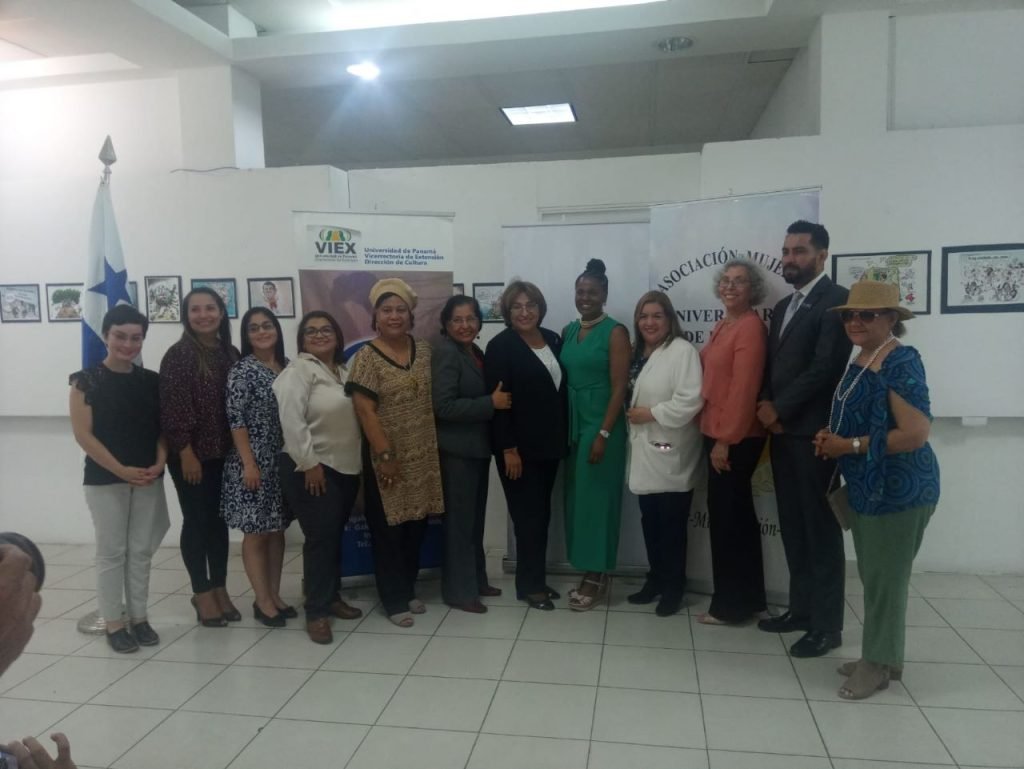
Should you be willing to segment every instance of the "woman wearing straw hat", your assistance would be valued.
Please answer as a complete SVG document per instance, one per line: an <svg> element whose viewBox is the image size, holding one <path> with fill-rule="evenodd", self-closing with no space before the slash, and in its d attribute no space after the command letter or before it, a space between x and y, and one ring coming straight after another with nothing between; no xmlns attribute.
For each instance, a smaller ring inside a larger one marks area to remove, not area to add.
<svg viewBox="0 0 1024 769"><path fill-rule="evenodd" d="M395 277L378 280L369 292L374 311L372 327L378 335L354 355L345 389L351 396L363 432L364 514L371 533L377 587L384 608L393 624L406 629L414 624L413 614L425 613L426 607L415 595L415 583L419 569L419 552L426 532L427 516L443 513L440 467L431 395L431 349L428 343L408 335L413 326L417 295L407 283Z"/></svg>
<svg viewBox="0 0 1024 769"><path fill-rule="evenodd" d="M831 309L840 313L847 336L860 349L835 391L828 425L815 435L815 453L823 458L838 459L840 470L847 483L849 509L848 522L853 535L860 578L864 585L863 659L841 665L838 672L849 677L838 693L843 699L863 699L902 677L907 596L912 564L939 496L939 467L928 441L931 420L929 395L922 361L918 351L897 341L905 332L903 321L914 316L899 304L899 290L895 284L864 280L852 286L847 303Z"/></svg>

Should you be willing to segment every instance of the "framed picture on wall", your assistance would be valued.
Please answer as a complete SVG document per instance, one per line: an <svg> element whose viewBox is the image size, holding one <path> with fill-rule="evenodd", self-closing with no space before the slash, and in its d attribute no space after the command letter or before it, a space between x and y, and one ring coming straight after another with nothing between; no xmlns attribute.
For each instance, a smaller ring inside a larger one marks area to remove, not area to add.
<svg viewBox="0 0 1024 769"><path fill-rule="evenodd" d="M296 317L293 282L292 278L286 277L273 277L269 278L248 278L249 308L262 307L269 309L279 318L292 318Z"/></svg>
<svg viewBox="0 0 1024 769"><path fill-rule="evenodd" d="M483 316L480 320L485 323L503 322L500 299L504 288L504 283L472 283L473 297L479 302Z"/></svg>
<svg viewBox="0 0 1024 769"><path fill-rule="evenodd" d="M0 322L8 323L23 322L41 322L40 292L38 284L5 284L0 286Z"/></svg>
<svg viewBox="0 0 1024 769"><path fill-rule="evenodd" d="M84 284L80 283L67 283L51 284L47 283L45 287L47 300L48 320L52 322L69 322L80 321L82 317L81 301Z"/></svg>
<svg viewBox="0 0 1024 769"><path fill-rule="evenodd" d="M150 323L179 323L181 318L182 282L181 276L146 276L144 279L147 317Z"/></svg>
<svg viewBox="0 0 1024 769"><path fill-rule="evenodd" d="M452 283L452 296L465 295L465 287L464 283Z"/></svg>
<svg viewBox="0 0 1024 769"><path fill-rule="evenodd" d="M138 285L137 281L128 281L127 288L131 304L137 309L139 308L138 291Z"/></svg>
<svg viewBox="0 0 1024 769"><path fill-rule="evenodd" d="M941 313L973 313L1024 312L1024 243L1008 244L979 245L944 247L942 252Z"/></svg>
<svg viewBox="0 0 1024 769"><path fill-rule="evenodd" d="M191 279L191 286L192 290L202 287L208 287L214 289L224 302L227 309L228 318L234 319L238 319L237 287L235 278L210 278L208 279Z"/></svg>
<svg viewBox="0 0 1024 769"><path fill-rule="evenodd" d="M930 296L931 250L916 251L834 254L832 264L832 279L839 285L849 288L857 281L864 279L895 283L900 290L900 305L917 315L926 315L930 313L931 301Z"/></svg>

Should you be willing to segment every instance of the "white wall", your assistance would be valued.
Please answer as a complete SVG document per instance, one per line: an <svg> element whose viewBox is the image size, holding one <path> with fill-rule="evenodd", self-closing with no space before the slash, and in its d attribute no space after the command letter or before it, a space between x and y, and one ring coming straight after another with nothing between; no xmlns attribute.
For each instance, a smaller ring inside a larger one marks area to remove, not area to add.
<svg viewBox="0 0 1024 769"><path fill-rule="evenodd" d="M1024 10L1007 10L994 12L909 16L898 16L892 20L893 67L890 126L896 129L911 129L1019 124L1024 122Z"/></svg>
<svg viewBox="0 0 1024 769"><path fill-rule="evenodd" d="M751 139L817 135L820 129L821 29L817 25L806 46L800 50L750 134Z"/></svg>

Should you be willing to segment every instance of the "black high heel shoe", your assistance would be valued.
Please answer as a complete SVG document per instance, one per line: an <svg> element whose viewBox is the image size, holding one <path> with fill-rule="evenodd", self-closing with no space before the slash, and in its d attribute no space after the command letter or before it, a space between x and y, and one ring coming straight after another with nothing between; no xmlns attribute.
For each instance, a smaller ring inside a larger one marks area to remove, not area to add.
<svg viewBox="0 0 1024 769"><path fill-rule="evenodd" d="M262 611L254 601L253 606L254 618L262 624L268 627L275 628L286 627L286 617L280 612L273 616L269 616Z"/></svg>
<svg viewBox="0 0 1024 769"><path fill-rule="evenodd" d="M195 596L190 599L191 604L195 610L198 623L205 627L227 627L227 621L222 615L212 618L202 618Z"/></svg>

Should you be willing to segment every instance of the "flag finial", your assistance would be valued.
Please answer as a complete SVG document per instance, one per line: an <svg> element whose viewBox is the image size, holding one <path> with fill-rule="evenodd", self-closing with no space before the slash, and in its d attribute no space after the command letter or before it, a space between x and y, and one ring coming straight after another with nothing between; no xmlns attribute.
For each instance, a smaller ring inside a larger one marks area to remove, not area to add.
<svg viewBox="0 0 1024 769"><path fill-rule="evenodd" d="M103 182L108 181L111 173L110 166L115 163L117 159L110 136L108 135L105 140L98 157L104 165L103 176Z"/></svg>

